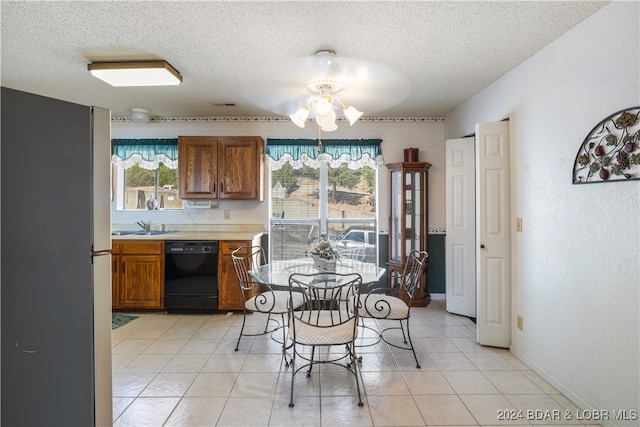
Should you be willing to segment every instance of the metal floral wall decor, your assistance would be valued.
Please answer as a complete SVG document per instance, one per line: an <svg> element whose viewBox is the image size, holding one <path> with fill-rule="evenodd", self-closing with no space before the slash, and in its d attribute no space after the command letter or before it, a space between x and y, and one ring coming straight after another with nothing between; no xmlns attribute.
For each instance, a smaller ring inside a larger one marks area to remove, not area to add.
<svg viewBox="0 0 640 427"><path fill-rule="evenodd" d="M625 180L640 180L640 107L632 107L615 113L606 118L596 125L584 140L578 152L574 163L573 178L573 184L620 181Z"/></svg>

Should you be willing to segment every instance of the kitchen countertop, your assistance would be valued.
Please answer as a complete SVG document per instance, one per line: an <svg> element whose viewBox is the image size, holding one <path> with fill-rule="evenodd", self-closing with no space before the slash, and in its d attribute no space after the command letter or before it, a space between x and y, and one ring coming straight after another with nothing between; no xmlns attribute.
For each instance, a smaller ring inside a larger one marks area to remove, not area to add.
<svg viewBox="0 0 640 427"><path fill-rule="evenodd" d="M167 231L163 233L147 235L143 234L135 234L111 235L112 240L223 240L250 240L261 237L264 234L263 225L226 225L222 226L216 225L176 225L166 224L165 227ZM118 231L142 232L139 226L132 227L128 224L122 225L112 224L111 232ZM158 227L152 225L152 230L157 232Z"/></svg>

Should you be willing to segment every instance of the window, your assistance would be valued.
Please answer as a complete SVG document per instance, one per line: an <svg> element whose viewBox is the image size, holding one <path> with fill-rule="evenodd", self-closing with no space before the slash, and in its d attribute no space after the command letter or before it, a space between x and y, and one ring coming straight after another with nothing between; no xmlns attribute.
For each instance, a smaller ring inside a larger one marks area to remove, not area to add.
<svg viewBox="0 0 640 427"><path fill-rule="evenodd" d="M182 202L178 197L177 146L177 139L131 139L127 140L115 139L113 143L113 152L112 161L115 166L115 192L116 206L117 210L162 209L182 209Z"/></svg>
<svg viewBox="0 0 640 427"><path fill-rule="evenodd" d="M270 177L270 206L271 210L270 233L270 260L294 259L306 256L311 244L321 237L331 240L339 250L361 250L368 262L377 262L376 204L375 199L377 192L376 174L377 164L381 162L379 151L380 140L350 141L338 140L323 141L324 153L317 155L318 145L317 140L268 140L267 148ZM367 150L366 144L372 145L372 149Z"/></svg>
<svg viewBox="0 0 640 427"><path fill-rule="evenodd" d="M143 169L138 163L126 169L118 166L116 168L116 179L118 192L116 190L116 205L118 210L126 210L147 209L146 203L147 199L154 198L157 204L156 209L182 209L182 200L178 198L178 178L177 169L172 169L161 163L156 170Z"/></svg>

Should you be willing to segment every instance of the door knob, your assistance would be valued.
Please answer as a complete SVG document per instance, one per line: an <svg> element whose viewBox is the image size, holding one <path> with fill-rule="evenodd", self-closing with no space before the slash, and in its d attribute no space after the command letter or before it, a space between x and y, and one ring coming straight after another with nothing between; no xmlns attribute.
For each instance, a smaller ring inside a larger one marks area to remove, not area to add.
<svg viewBox="0 0 640 427"><path fill-rule="evenodd" d="M481 249L484 249L485 247L484 243L483 245L482 243L480 246Z"/></svg>

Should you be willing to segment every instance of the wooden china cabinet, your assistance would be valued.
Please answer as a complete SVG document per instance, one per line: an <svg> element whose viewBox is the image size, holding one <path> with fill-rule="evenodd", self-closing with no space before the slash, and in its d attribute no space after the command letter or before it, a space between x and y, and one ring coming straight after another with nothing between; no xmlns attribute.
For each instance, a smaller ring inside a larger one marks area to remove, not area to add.
<svg viewBox="0 0 640 427"><path fill-rule="evenodd" d="M178 140L179 160L179 180L178 189L180 198L186 200L220 199L263 200L263 191L262 178L264 174L264 140L258 136L179 136Z"/></svg>
<svg viewBox="0 0 640 427"><path fill-rule="evenodd" d="M428 244L428 170L432 164L425 162L404 162L387 164L390 174L390 200L389 237L389 257L387 265L390 288L392 283L393 270L401 273L408 255L412 250L427 251ZM428 290L426 274L420 279L420 284L413 301L413 306L425 306L432 300Z"/></svg>

